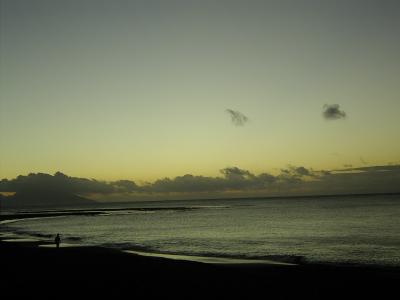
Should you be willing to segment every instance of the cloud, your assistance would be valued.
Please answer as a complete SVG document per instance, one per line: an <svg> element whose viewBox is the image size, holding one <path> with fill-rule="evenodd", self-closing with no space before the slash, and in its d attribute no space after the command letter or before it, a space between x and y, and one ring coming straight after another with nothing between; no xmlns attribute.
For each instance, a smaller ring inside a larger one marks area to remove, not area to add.
<svg viewBox="0 0 400 300"><path fill-rule="evenodd" d="M218 177L196 176L189 174L182 176L178 176L172 179L166 178L157 180L153 183L150 183L142 187L142 191L151 192L166 192L170 193L181 192L214 192L235 191L244 190L265 188L269 185L277 180L275 176L267 173L263 173L259 175L252 174L251 172L235 167L228 167L220 170L222 177Z"/></svg>
<svg viewBox="0 0 400 300"><path fill-rule="evenodd" d="M344 169L336 170L334 171L341 172L345 172L354 171L365 172L374 173L379 172L377 173L384 172L399 172L400 174L400 165L378 165L378 166L358 167Z"/></svg>
<svg viewBox="0 0 400 300"><path fill-rule="evenodd" d="M122 180L111 182L98 181L94 179L71 177L59 172L58 172L53 175L42 173L31 173L26 176L21 175L14 179L10 180L4 179L0 181L0 192L6 192L10 191L18 193L28 193L32 194L45 193L70 194L102 193L103 194L118 192L132 192L138 190L138 186L132 181Z"/></svg>
<svg viewBox="0 0 400 300"><path fill-rule="evenodd" d="M226 178L231 179L244 179L247 177L254 177L254 175L249 172L249 171L241 169L237 167L228 167L226 168L220 170L220 171Z"/></svg>
<svg viewBox="0 0 400 300"><path fill-rule="evenodd" d="M192 193L208 191L211 192L215 191L219 191L223 188L223 184L222 179L218 178L209 177L203 176L196 176L189 174L182 176L178 176L172 179L168 178L161 179L157 180L153 183L150 183L142 187L142 192L157 193L180 193L190 192Z"/></svg>
<svg viewBox="0 0 400 300"><path fill-rule="evenodd" d="M335 170L315 170L301 166L289 166L276 174L265 173L255 174L247 170L234 166L227 167L220 170L220 175L214 177L188 174L171 178L163 178L138 186L134 181L122 180L107 182L84 178L71 177L59 172L53 175L41 173L32 173L26 176L19 176L12 180L4 179L0 181L0 192L15 192L22 195L78 195L92 197L97 197L103 201L113 199L117 201L133 199L141 200L150 197L161 200L179 198L185 199L192 198L236 197L290 195L335 194L370 193L381 193L400 192L400 165L387 165L383 166L357 167Z"/></svg>
<svg viewBox="0 0 400 300"><path fill-rule="evenodd" d="M246 125L244 124L248 122L248 117L246 116L242 113L238 111L235 111L230 109L226 109L226 112L231 116L231 120L234 125L237 126L241 126Z"/></svg>
<svg viewBox="0 0 400 300"><path fill-rule="evenodd" d="M192 193L199 192L221 192L231 190L239 190L258 189L265 188L279 179L268 173L264 173L257 175L253 174L247 170L244 170L237 167L228 167L219 171L223 175L218 177L198 176L188 174L170 179L166 178L156 180L138 187L135 182L127 180L122 180L107 182L91 179L71 177L59 172L53 175L41 173L32 173L26 176L21 175L16 178L11 180L3 179L0 183L0 192L9 192L37 194L47 193L70 194L94 194L131 193L171 193L188 192Z"/></svg>
<svg viewBox="0 0 400 300"><path fill-rule="evenodd" d="M290 166L286 169L281 169L281 175L284 176L289 176L295 178L305 176L312 176L310 177L316 176L316 175L312 169L308 169L302 166L298 167L294 166Z"/></svg>
<svg viewBox="0 0 400 300"><path fill-rule="evenodd" d="M312 176L312 172L304 167L300 166L302 167L294 167L294 171L300 176Z"/></svg>
<svg viewBox="0 0 400 300"><path fill-rule="evenodd" d="M319 178L319 180L307 183L309 190L318 194L346 194L369 193L400 193L400 165L393 165L391 166L378 166L366 167L350 168L332 171L330 175Z"/></svg>
<svg viewBox="0 0 400 300"><path fill-rule="evenodd" d="M346 113L342 110L340 110L340 106L338 104L334 104L330 105L326 104L323 108L324 108L323 113L324 118L328 120L333 120L342 119L346 118Z"/></svg>
<svg viewBox="0 0 400 300"><path fill-rule="evenodd" d="M135 182L128 180L119 180L110 183L113 190L116 191L127 192L131 192L138 191L139 189Z"/></svg>

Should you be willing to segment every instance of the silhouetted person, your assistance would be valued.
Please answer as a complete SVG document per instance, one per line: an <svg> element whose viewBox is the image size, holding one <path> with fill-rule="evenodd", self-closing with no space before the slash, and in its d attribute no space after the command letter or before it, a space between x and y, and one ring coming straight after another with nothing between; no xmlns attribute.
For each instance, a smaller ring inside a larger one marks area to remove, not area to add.
<svg viewBox="0 0 400 300"><path fill-rule="evenodd" d="M61 235L57 234L54 241L55 241L56 246L58 249L61 241L61 240L60 236Z"/></svg>

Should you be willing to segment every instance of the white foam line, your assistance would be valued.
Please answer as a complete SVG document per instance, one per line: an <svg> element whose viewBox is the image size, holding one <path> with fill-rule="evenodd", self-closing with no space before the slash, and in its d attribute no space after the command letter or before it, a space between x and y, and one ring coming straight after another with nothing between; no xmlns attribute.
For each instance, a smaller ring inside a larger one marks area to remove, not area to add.
<svg viewBox="0 0 400 300"><path fill-rule="evenodd" d="M45 214L44 216L30 217L24 217L13 219L11 219L0 221L0 225L2 224L6 224L11 223L24 221L37 220L45 219L56 218L66 217L67 215L48 216L46 216Z"/></svg>
<svg viewBox="0 0 400 300"><path fill-rule="evenodd" d="M76 247L86 247L83 245L75 244L61 243L59 247L61 248ZM38 246L38 247L49 248L56 248L56 245L54 244L41 244L39 245Z"/></svg>
<svg viewBox="0 0 400 300"><path fill-rule="evenodd" d="M280 262L270 260L240 259L231 258L211 257L197 256L181 255L169 254L153 253L138 251L129 250L125 250L124 252L138 255L143 256L154 257L158 257L170 259L175 260L181 260L198 262L212 264L254 264L275 265L279 265L294 266L297 264Z"/></svg>
<svg viewBox="0 0 400 300"><path fill-rule="evenodd" d="M10 220L6 220L0 221L0 225L3 224L5 224L17 222L21 220L24 220L22 219L8 219Z"/></svg>
<svg viewBox="0 0 400 300"><path fill-rule="evenodd" d="M8 239L4 239L1 241L7 242L11 242L15 243L15 242L19 243L20 241L20 243L31 242L41 242L41 240L32 238L6 238Z"/></svg>

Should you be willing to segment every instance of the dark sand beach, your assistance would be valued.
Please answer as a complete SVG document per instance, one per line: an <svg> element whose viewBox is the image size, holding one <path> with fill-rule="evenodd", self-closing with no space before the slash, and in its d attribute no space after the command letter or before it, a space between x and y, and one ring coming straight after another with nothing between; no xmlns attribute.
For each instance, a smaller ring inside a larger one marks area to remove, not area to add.
<svg viewBox="0 0 400 300"><path fill-rule="evenodd" d="M0 239L1 295L40 297L56 295L74 297L78 295L96 296L115 296L130 295L139 299L144 299L150 296L182 298L226 298L257 299L261 298L270 299L336 299L351 298L355 299L366 298L385 299L397 294L397 287L400 282L400 269L395 267L323 264L311 264L295 260L255 261L225 258L226 259L166 255L162 256L152 253L119 250L100 247L91 247L62 243L58 250L51 241L17 238L13 235L4 234ZM1 221L5 222L23 218L51 217L65 215L94 215L102 213L102 210L82 210L78 211L39 212L19 214L1 215Z"/></svg>
<svg viewBox="0 0 400 300"><path fill-rule="evenodd" d="M395 268L381 268L375 267L320 265L279 265L257 264L210 264L153 257L147 257L99 247L62 247L58 249L50 247L39 247L39 242L30 241L20 242L4 241L0 242L1 274L1 293L14 296L75 296L79 295L96 296L117 296L128 295L132 298L142 299L151 296L182 298L205 298L226 297L248 299L293 299L297 298L316 299L336 299L351 298L356 299L370 297L378 299L386 299L397 293L397 287L400 282L400 270Z"/></svg>

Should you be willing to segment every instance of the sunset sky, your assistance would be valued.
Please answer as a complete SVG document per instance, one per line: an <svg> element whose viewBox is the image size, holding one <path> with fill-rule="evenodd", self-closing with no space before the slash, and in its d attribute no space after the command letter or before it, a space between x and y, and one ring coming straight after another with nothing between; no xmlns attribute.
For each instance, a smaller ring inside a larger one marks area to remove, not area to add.
<svg viewBox="0 0 400 300"><path fill-rule="evenodd" d="M328 170L400 163L400 1L394 1L156 1L41 1L0 0L0 178L11 178L32 172L52 173L59 171L74 176L107 180L128 179L142 182L187 174L217 176L223 168L236 166L257 174L264 172L275 174L288 166L302 166L316 170ZM322 113L330 108L338 112L330 117ZM232 117L243 117L242 122L235 123Z"/></svg>

